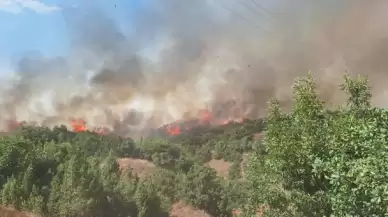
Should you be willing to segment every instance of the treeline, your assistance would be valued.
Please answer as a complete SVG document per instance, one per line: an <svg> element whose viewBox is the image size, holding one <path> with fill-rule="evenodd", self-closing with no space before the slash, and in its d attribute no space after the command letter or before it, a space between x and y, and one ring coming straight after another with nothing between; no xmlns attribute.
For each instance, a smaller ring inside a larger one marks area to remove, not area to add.
<svg viewBox="0 0 388 217"><path fill-rule="evenodd" d="M359 77L352 79L347 75L341 89L347 93L348 99L346 104L334 110L326 110L323 101L319 100L312 74L306 78L298 80L294 87L294 102L291 112L281 112L278 102L274 100L270 103L267 123L265 143L265 152L256 152L252 154L247 172L247 178L249 182L246 211L246 216L254 216L254 210L258 207L265 207L266 211L263 216L282 217L344 216L365 217L377 217L388 216L388 110L372 107L370 88L365 77Z"/></svg>
<svg viewBox="0 0 388 217"><path fill-rule="evenodd" d="M263 126L261 121L250 121L245 125L239 125L233 124L216 129L204 129L184 135L167 139L153 138L136 142L130 139L110 135L104 136L89 132L78 133L70 132L63 126L52 129L41 127L35 127L23 126L13 133L0 137L0 203L21 210L30 211L41 216L54 217L73 217L138 216L142 217L167 216L172 204L178 201L184 201L215 216L232 216L232 209L236 206L240 207L239 201L234 199L241 191L231 185L231 181L227 181L217 177L216 172L203 165L216 154L220 157L239 160L244 152L248 151L255 145L252 136L252 132ZM116 159L125 157L138 158L151 161L159 167L149 176L143 179L133 176L130 170L121 171ZM215 149L219 151L211 153Z"/></svg>
<svg viewBox="0 0 388 217"><path fill-rule="evenodd" d="M370 89L365 78L360 77L352 79L347 75L341 88L348 94L347 104L330 111L318 97L312 75L297 81L294 87L294 103L290 112L281 111L277 100L272 100L269 107L269 114L266 120L247 121L243 124L233 124L217 127L204 126L171 138L151 138L135 141L111 135L104 136L88 132L80 133L69 132L64 126L51 129L40 127L22 127L14 133L0 137L0 202L5 205L39 214L43 217L72 217L135 216L144 217L167 216L172 205L178 201L183 201L218 217L230 217L234 209L240 209L242 216L251 217L257 215L271 217L388 216L388 111L372 107ZM157 165L157 169L144 178L135 177L130 170L120 171L117 159L126 157L145 159ZM227 180L217 176L216 172L205 165L210 159L222 159L232 163ZM254 134L265 130L265 140L261 142L254 139ZM241 168L241 162L248 153L249 157L247 169Z"/></svg>

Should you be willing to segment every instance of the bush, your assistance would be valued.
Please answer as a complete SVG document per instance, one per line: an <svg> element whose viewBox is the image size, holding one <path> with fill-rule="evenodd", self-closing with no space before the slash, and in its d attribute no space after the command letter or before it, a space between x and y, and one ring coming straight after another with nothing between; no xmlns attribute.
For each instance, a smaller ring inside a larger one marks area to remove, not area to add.
<svg viewBox="0 0 388 217"><path fill-rule="evenodd" d="M325 110L323 102L318 99L313 80L311 75L305 79L298 80L294 88L294 96L295 102L290 113L281 113L277 101L272 101L270 105L265 142L267 155L257 153L250 162L248 169L248 179L250 183L250 209L266 203L270 208L267 216L281 215L292 216L384 216L388 214L388 202L382 199L388 194L386 181L388 172L387 164L388 114L384 109L370 108L370 94L366 79L359 77L353 80L349 76L345 76L345 84L340 87L348 93L349 97L346 105L334 112Z"/></svg>
<svg viewBox="0 0 388 217"><path fill-rule="evenodd" d="M277 100L271 100L267 120L247 121L242 124L233 123L218 127L206 126L196 128L191 134L187 132L175 137L146 139L137 144L131 139L117 137L112 135L104 136L89 132L78 133L70 132L63 126L53 128L24 126L13 133L0 137L0 200L1 204L47 216L69 217L138 216L167 216L167 212L173 203L182 200L215 216L232 216L232 209L243 208L245 216L254 216L258 207L265 208L264 216L293 216L297 217L326 216L387 216L388 174L388 110L372 107L370 89L365 78L360 77L353 79L346 75L342 88L348 95L347 103L335 110L326 109L323 101L319 100L312 74L294 83L294 103L290 112L282 112ZM133 177L130 170L121 172L116 158L135 157L153 161L158 166L153 174L145 178ZM224 180L216 176L215 171L203 165L213 157L222 158L232 163L229 173L229 180ZM241 160L246 152L250 155L246 171L246 179L241 178ZM265 128L266 132L264 142L253 141L253 135Z"/></svg>

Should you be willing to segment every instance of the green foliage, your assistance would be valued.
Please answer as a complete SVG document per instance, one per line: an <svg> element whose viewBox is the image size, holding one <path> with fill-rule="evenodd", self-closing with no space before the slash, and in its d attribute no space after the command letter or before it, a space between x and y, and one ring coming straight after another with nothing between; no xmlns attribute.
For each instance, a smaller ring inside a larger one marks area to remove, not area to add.
<svg viewBox="0 0 388 217"><path fill-rule="evenodd" d="M388 201L384 199L388 193L388 187L386 183L388 171L387 164L388 112L382 109L371 108L369 87L366 78L359 77L355 79L345 76L345 82L341 87L349 96L346 106L335 111L325 111L323 102L318 99L312 75L306 78L297 81L294 90L294 104L291 113L284 113L280 111L278 103L274 100L270 103L265 142L266 154L256 152L250 161L247 173L247 178L250 184L249 199L250 203L246 206L246 216L252 215L252 210L262 204L266 204L270 207L264 216L388 216Z"/></svg>
<svg viewBox="0 0 388 217"><path fill-rule="evenodd" d="M267 120L247 121L243 124L233 123L218 127L207 126L199 127L175 137L142 139L139 144L130 139L110 135L104 136L88 132L78 133L70 132L63 126L53 128L24 126L12 134L0 137L0 202L5 205L39 214L43 217L98 217L109 216L116 217L139 216L143 217L168 216L167 212L175 202L182 201L206 211L214 216L225 217L232 216L232 209L242 209L245 217L255 216L257 208L266 208L263 215L268 217L363 216L388 216L388 148L388 110L371 107L371 92L365 77L352 78L346 74L344 83L340 88L348 94L347 104L335 110L326 110L323 101L319 100L312 74L296 82L294 88L294 103L290 112L283 112L275 99L270 101ZM120 170L117 159L124 157L141 158L152 162L157 166L152 174L144 178L133 176L131 170ZM218 177L213 169L203 165L213 158L222 159L232 163L227 181ZM254 141L253 135L266 129L264 142ZM241 176L242 157L249 154L248 166L244 169L245 177Z"/></svg>
<svg viewBox="0 0 388 217"><path fill-rule="evenodd" d="M242 158L240 157L241 158L234 161L229 169L229 173L228 175L229 179L233 179L232 180L236 179L240 179L242 174L240 173L242 173L241 168Z"/></svg>
<svg viewBox="0 0 388 217"><path fill-rule="evenodd" d="M230 210L227 210L226 207L227 202L225 202L228 198L224 197L225 192L221 183L214 170L203 166L194 165L186 175L181 174L178 178L179 180L178 193L178 197L191 204L202 209L206 210L211 214L218 216L230 216Z"/></svg>
<svg viewBox="0 0 388 217"><path fill-rule="evenodd" d="M240 144L249 144L250 138L246 136L239 138L234 128L247 131L244 127L234 125L223 129L212 129L208 128L185 138L161 139L144 139L137 146L133 140L116 137L111 135L103 136L89 132L78 133L70 132L63 126L53 128L24 126L12 134L0 137L0 194L1 204L28 211L48 217L54 216L58 217L141 216L164 216L174 202L182 200L217 216L230 216L234 203L229 199L229 195L237 195L235 191L227 191L228 185L216 176L214 170L201 166L212 158L213 145L209 145L216 137L226 139L233 138L224 153L231 153L237 149L239 153L234 157L238 159L245 147L234 147ZM136 177L132 176L131 171L120 171L116 159L122 157L132 157L145 159L154 162L158 167L150 177L140 180ZM250 123L249 129L253 129L254 124ZM225 158L229 154L223 154Z"/></svg>
<svg viewBox="0 0 388 217"><path fill-rule="evenodd" d="M149 179L153 184L157 190L159 196L162 200L163 205L169 207L171 206L173 202L179 199L177 196L177 174L170 170L162 169L158 169L151 175L153 176Z"/></svg>
<svg viewBox="0 0 388 217"><path fill-rule="evenodd" d="M99 216L137 216L140 202L133 200L137 187L137 182L135 178L128 175L123 178L116 161L118 157L129 155L135 150L134 141L119 138L105 137L90 133L75 134L67 131L62 128L55 128L51 131L47 128L31 127L24 127L12 135L0 137L0 169L1 203L15 208L29 211L46 216L82 217Z"/></svg>
<svg viewBox="0 0 388 217"><path fill-rule="evenodd" d="M371 106L371 101L372 95L370 92L370 86L368 86L368 81L366 77L359 76L355 79L351 79L349 75L345 75L345 83L340 86L343 91L345 91L348 95L347 105L351 110L366 109L370 108Z"/></svg>
<svg viewBox="0 0 388 217"><path fill-rule="evenodd" d="M166 214L161 214L163 213L160 207L161 207L161 201L156 189L152 182L145 180L138 185L135 196L136 203L139 209L138 216L139 217L145 217L162 216L166 216Z"/></svg>

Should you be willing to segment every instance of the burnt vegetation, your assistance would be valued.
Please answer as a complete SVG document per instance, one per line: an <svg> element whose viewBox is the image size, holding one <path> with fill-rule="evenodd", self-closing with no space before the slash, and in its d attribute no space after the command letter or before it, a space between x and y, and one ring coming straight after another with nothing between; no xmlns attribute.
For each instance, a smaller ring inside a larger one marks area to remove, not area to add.
<svg viewBox="0 0 388 217"><path fill-rule="evenodd" d="M348 94L348 102L335 110L326 110L323 102L318 98L311 75L296 82L294 88L294 104L289 112L280 111L277 100L270 101L268 116L265 120L246 120L241 123L231 123L219 126L202 125L176 135L162 135L163 129L151 136L137 141L112 135L104 135L93 132L72 132L62 126L51 129L45 127L23 126L0 137L0 202L5 206L47 217L125 217L129 216L150 217L174 215L172 209L182 203L190 205L212 216L227 217L237 213L241 216L298 216L388 216L387 186L388 162L388 114L386 110L372 107L370 90L365 78L359 77L354 79L347 76L341 88ZM141 177L132 173L130 168L122 169L117 161L124 158L141 159L154 163L155 168L149 175ZM227 178L219 177L214 169L208 167L206 163L213 159L223 159L231 164ZM256 134L265 132L265 138L261 141Z"/></svg>

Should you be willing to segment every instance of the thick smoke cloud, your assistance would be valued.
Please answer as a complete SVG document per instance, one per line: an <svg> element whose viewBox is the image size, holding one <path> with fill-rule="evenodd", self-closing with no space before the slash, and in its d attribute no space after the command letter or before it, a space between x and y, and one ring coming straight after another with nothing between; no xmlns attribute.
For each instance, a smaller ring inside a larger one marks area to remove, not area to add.
<svg viewBox="0 0 388 217"><path fill-rule="evenodd" d="M374 104L385 107L385 71L388 67L388 63L385 59L388 53L388 29L384 22L387 18L388 3L384 1L338 0L315 1L303 0L288 1L282 0L267 1L259 0L149 0L133 20L128 20L129 31L93 5L85 5L79 8L63 10L64 16L69 28L72 48L68 55L61 57L42 57L36 54L25 55L15 66L15 77L2 88L0 119L4 128L6 120L31 121L50 126L69 123L69 118L81 118L86 120L91 127L105 126L121 134L133 134L151 127L159 126L181 118L194 118L203 109L213 110L213 114L222 118L235 117L258 117L264 115L268 98L275 95L287 108L291 102L291 87L294 79L311 71L315 73L322 98L331 103L341 102L343 97L337 88L345 72L368 75L374 88ZM147 53L154 53L151 58Z"/></svg>

